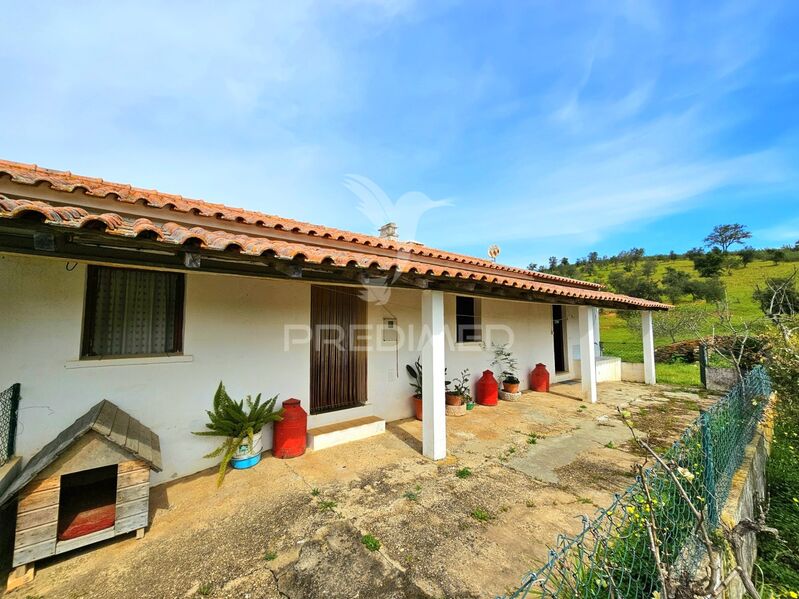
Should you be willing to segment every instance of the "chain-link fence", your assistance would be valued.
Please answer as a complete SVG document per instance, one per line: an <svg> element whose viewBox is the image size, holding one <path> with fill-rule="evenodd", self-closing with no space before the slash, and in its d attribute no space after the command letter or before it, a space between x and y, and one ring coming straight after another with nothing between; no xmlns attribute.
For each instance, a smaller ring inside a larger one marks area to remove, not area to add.
<svg viewBox="0 0 799 599"><path fill-rule="evenodd" d="M628 342L600 341L600 354L603 356L611 356L621 358L623 362L639 363L643 362L643 344L641 341L635 342Z"/></svg>
<svg viewBox="0 0 799 599"><path fill-rule="evenodd" d="M14 453L15 449L17 417L18 406L20 395L20 384L16 383L4 391L0 392L0 465L4 465Z"/></svg>
<svg viewBox="0 0 799 599"><path fill-rule="evenodd" d="M661 560L668 567L693 574L703 555L703 550L696 537L696 521L687 502L681 496L676 485L664 468L657 465L645 470L646 485L639 479L593 520L584 517L582 532L575 536L560 536L545 567L526 575L521 588L505 598L543 597L564 598L611 598L618 599L649 598L660 588L655 558L651 550L646 521L654 522L661 543L659 547ZM764 369L758 365L723 398L698 418L663 456L665 461L678 470L682 485L694 505L702 508L711 527L718 526L720 511L727 499L733 474L742 463L746 447L753 437L770 395L770 382Z"/></svg>

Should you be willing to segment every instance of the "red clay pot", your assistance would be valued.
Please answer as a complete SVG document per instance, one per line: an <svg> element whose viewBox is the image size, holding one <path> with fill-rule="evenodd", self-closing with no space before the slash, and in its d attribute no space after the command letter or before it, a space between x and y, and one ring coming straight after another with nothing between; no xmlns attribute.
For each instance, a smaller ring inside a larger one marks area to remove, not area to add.
<svg viewBox="0 0 799 599"><path fill-rule="evenodd" d="M510 393L515 393L519 391L520 383L517 383L513 384L504 382L502 383L503 389L504 391Z"/></svg>
<svg viewBox="0 0 799 599"><path fill-rule="evenodd" d="M421 421L422 419L423 411L422 413L423 407L422 398L418 396L413 396L412 398L414 403L415 417L416 419Z"/></svg>
<svg viewBox="0 0 799 599"><path fill-rule="evenodd" d="M445 399L446 405L454 406L458 406L462 405L463 401L463 397L460 395L453 392L446 392Z"/></svg>

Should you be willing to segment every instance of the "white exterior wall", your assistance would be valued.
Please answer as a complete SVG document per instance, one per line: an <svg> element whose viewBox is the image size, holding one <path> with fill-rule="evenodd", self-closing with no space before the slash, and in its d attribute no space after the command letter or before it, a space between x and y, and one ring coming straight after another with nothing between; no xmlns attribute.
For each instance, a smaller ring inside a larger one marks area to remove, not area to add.
<svg viewBox="0 0 799 599"><path fill-rule="evenodd" d="M0 301L5 317L0 333L0 388L19 381L22 385L17 452L27 459L101 399L109 399L160 435L165 472L152 475L155 484L214 466L214 461L201 458L214 446L214 440L190 434L203 428L218 381L223 380L231 396L238 399L247 394L279 395L279 401L296 396L309 412L310 349L299 332L292 338L301 340L284 348L284 324L309 325L310 310L310 283L302 281L274 280L195 273L186 275L184 357L79 362L86 272L85 264L67 272L66 260L0 255ZM376 349L368 357L368 405L359 412L347 410L323 415L329 420L343 421L362 416L364 410L389 421L413 416L411 389L405 367L420 356L421 314L421 291L392 289L385 304L369 303L368 318ZM540 361L554 374L551 305L481 298L483 331L494 331L493 341L509 342L507 332L493 327L498 324L513 330L513 351L519 360L521 388L527 389L529 371ZM466 367L471 371L472 389L491 360L491 351L483 351L478 343L456 344L454 339L446 339L446 363L450 380ZM381 343L379 327L387 317L398 319L400 346ZM578 343L576 309L567 306L567 344ZM455 332L455 295L445 294L445 321L449 331ZM264 447L271 448L271 428L264 430ZM575 373L573 351L567 357Z"/></svg>
<svg viewBox="0 0 799 599"><path fill-rule="evenodd" d="M278 403L290 397L301 398L304 409L308 410L310 353L306 345L283 352L283 322L308 323L311 298L308 284L192 273L186 277L184 352L191 362L171 362L156 358L154 364L114 365L114 360L82 362L74 369L80 350L86 269L83 264L67 272L66 261L0 255L0 302L6 319L0 328L0 386L22 383L17 444L17 453L27 459L101 399L108 399L152 429L160 438L165 471L152 475L154 484L211 467L215 461L201 458L216 445L213 438L197 437L190 432L203 430L216 386L222 379L231 396L238 399L247 394L279 395ZM271 447L271 429L265 428L264 447Z"/></svg>

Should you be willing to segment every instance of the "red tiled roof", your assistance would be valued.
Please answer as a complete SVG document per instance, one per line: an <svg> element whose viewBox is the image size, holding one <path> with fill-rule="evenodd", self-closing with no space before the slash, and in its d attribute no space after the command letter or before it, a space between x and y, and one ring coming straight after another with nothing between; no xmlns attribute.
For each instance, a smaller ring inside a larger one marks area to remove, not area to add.
<svg viewBox="0 0 799 599"><path fill-rule="evenodd" d="M109 211L96 214L82 207L0 196L0 218L17 218L35 213L47 224L61 227L98 229L109 235L130 238L149 238L172 245L194 245L211 250L234 251L253 256L267 255L285 259L305 258L306 262L388 270L393 268L401 272L478 281L557 296L618 303L640 308L667 309L669 305L602 291L601 285L497 264L476 258L440 251L417 244L392 241L309 224L162 193L28 165L0 160L0 176L5 173L13 182L28 185L46 184L53 190L70 193L81 190L88 195L107 199ZM125 205L140 203L152 209L152 219L125 214ZM296 242L270 238L268 229L312 236L317 240L305 240L299 236ZM198 226L177 222L182 219L174 212L208 216L208 226ZM220 220L248 224L251 235L220 230L225 226ZM344 241L346 249L326 247L321 239ZM389 256L378 252L377 248L393 251Z"/></svg>

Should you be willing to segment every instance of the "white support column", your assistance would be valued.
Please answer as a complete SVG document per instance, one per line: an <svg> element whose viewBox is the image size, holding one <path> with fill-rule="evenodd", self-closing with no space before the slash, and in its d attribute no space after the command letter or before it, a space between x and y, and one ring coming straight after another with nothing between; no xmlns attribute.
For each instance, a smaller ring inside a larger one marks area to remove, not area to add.
<svg viewBox="0 0 799 599"><path fill-rule="evenodd" d="M579 306L578 314L580 337L580 352L581 374L582 396L584 400L596 404L597 398L596 357L594 320L596 308L589 306Z"/></svg>
<svg viewBox="0 0 799 599"><path fill-rule="evenodd" d="M656 384L656 375L653 328L652 311L644 311L642 314L642 329L645 384L650 385Z"/></svg>
<svg viewBox="0 0 799 599"><path fill-rule="evenodd" d="M422 323L424 339L422 350L423 394L423 418L422 422L423 436L422 443L424 455L434 460L444 459L446 455L445 377L445 350L444 307L443 292L426 290L422 292Z"/></svg>

